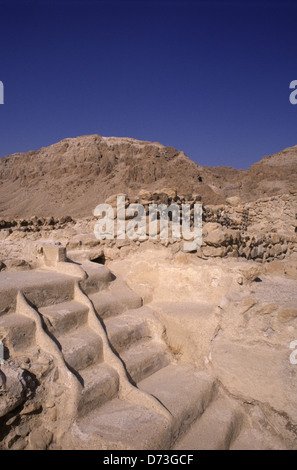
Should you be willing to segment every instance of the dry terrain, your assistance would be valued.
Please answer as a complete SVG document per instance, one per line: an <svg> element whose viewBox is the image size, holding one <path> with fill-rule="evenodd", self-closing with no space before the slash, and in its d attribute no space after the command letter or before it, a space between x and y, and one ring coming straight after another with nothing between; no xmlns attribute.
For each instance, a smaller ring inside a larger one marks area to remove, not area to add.
<svg viewBox="0 0 297 470"><path fill-rule="evenodd" d="M252 201L261 197L286 194L291 190L297 190L296 176L297 156L297 146L285 150L277 154L264 158L246 171L225 167L212 168L200 166L191 160L182 152L171 147L165 147L158 143L145 142L129 138L104 137L97 135L91 135L76 138L66 139L49 147L23 154L15 154L0 159L0 218L11 217L22 218L34 216L62 216L69 215L77 217L89 216L97 205L113 194L124 193L134 196L141 189L159 191L166 186L183 194L195 193L201 195L204 204L223 204L228 196L238 196L244 201Z"/></svg>
<svg viewBox="0 0 297 470"><path fill-rule="evenodd" d="M297 220L297 146L265 158L245 171L228 168L202 167L191 161L184 153L159 144L124 138L107 138L97 135L68 139L39 151L5 157L0 160L0 337L5 357L0 367L0 450L45 449L175 449L179 450L220 449L297 449ZM202 246L197 250L185 251L183 239L124 239L98 240L93 233L97 220L92 211L104 200L115 208L118 193L126 193L126 208L137 201L148 211L151 203L190 205L192 223L194 204L202 204L203 226Z"/></svg>

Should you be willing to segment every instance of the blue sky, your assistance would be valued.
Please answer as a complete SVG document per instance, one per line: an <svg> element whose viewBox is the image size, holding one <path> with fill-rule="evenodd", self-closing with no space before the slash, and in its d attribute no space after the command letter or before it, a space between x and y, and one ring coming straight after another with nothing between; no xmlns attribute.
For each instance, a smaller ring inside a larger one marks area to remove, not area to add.
<svg viewBox="0 0 297 470"><path fill-rule="evenodd" d="M201 165L221 165L246 168L264 156L297 144L297 107L289 103L289 83L297 78L297 30L296 26L297 2L285 1L147 1L35 0L28 1L0 0L0 79L4 84L5 105L0 105L0 156L47 146L64 138L96 133L107 136L125 136L154 141L183 150L188 156Z"/></svg>

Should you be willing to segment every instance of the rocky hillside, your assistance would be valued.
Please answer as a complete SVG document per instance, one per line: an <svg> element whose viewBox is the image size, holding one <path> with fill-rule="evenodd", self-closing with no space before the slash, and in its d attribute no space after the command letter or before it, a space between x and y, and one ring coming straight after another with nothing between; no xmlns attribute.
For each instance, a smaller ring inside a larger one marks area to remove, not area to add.
<svg viewBox="0 0 297 470"><path fill-rule="evenodd" d="M245 202L253 201L265 197L270 197L276 195L286 194L297 189L296 173L297 171L297 145L270 156L266 156L260 161L251 166L247 171L234 169L230 167L203 167L201 173L205 182L215 191L222 196L227 197L234 196L238 196Z"/></svg>
<svg viewBox="0 0 297 470"><path fill-rule="evenodd" d="M61 216L65 215L78 216L91 215L94 208L112 194L123 192L132 195L143 189L154 191L167 187L178 189L179 193L193 193L200 194L205 204L220 204L225 202L226 197L236 195L246 201L256 199L265 195L269 196L286 192L297 187L296 179L297 159L297 146L270 157L266 157L246 171L225 167L212 168L199 166L183 153L171 147L165 147L158 143L145 142L129 138L102 137L98 135L91 135L63 140L46 148L21 154L10 155L0 159L0 217Z"/></svg>

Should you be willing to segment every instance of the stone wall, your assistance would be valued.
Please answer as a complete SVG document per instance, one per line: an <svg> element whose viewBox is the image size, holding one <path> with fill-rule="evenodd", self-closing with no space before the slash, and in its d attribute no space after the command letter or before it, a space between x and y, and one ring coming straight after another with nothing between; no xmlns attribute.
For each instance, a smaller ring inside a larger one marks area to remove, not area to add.
<svg viewBox="0 0 297 470"><path fill-rule="evenodd" d="M66 224L75 223L75 221L69 216L64 216L59 218L49 217L39 217L34 216L34 217L26 219L16 219L8 220L0 219L0 230L7 230L11 233L13 230L26 231L24 232L34 231L38 231L42 229L53 229L64 228Z"/></svg>
<svg viewBox="0 0 297 470"><path fill-rule="evenodd" d="M244 204L238 197L227 198L227 205L213 206L205 206L204 211L204 220L207 222L216 222L231 229L265 233L270 232L284 234L294 234L297 230L297 192L293 193L261 199L256 201Z"/></svg>
<svg viewBox="0 0 297 470"><path fill-rule="evenodd" d="M269 198L260 199L252 203L247 204L246 207L249 212L249 229L253 230L277 232L283 234L292 234L297 232L297 192L292 192L289 194L285 194L281 196L276 196Z"/></svg>
<svg viewBox="0 0 297 470"><path fill-rule="evenodd" d="M259 262L271 261L275 259L281 260L289 256L297 257L297 193L291 193L283 196L262 199L245 204L237 197L228 198L225 205L212 205L202 206L203 229L202 246L198 251L193 252L193 256L197 256L204 259L215 257L241 257ZM136 251L152 245L161 245L167 247L174 254L184 250L184 239L177 240L172 237L170 231L171 222L169 220L169 239L148 240L149 219L148 214L150 204L177 204L181 210L182 204L190 204L191 210L191 222L193 226L194 204L201 204L201 197L197 194L180 194L170 189L164 189L158 192L140 191L136 197L126 197L126 209L135 202L145 206L147 221L147 240L116 239L108 240L96 240L94 233L94 227L99 218L92 216L75 221L70 217L52 218L54 217L41 218L33 217L27 220L0 220L0 259L4 264L0 264L0 270L9 266L21 268L26 265L19 265L19 258L25 259L32 264L38 260L38 253L34 247L44 241L62 244L68 251L80 253L84 252L93 259L101 257L106 260L125 257L131 250ZM117 215L117 194L105 200L114 208L115 219ZM131 220L131 216L126 219L126 224Z"/></svg>
<svg viewBox="0 0 297 470"><path fill-rule="evenodd" d="M275 259L281 260L290 255L297 256L297 236L296 232L297 222L296 214L297 206L297 193L276 197L261 199L252 203L245 204L237 197L227 198L227 205L213 206L203 206L203 241L202 246L196 253L200 258L219 257L242 257L260 262L271 261ZM193 225L194 204L200 203L201 199L199 195L193 194L178 195L176 191L165 189L157 193L152 193L142 190L136 198L130 199L126 196L126 209L133 203L138 203L144 205L146 212L148 225L149 204L176 204L181 208L183 204L190 204L191 210L191 224ZM183 250L184 240L177 240L170 238L166 240L147 240L143 241L117 240L100 241L107 246L108 257L118 257L120 248L148 243L158 243L169 248L175 253ZM114 209L116 213L117 194L106 200Z"/></svg>

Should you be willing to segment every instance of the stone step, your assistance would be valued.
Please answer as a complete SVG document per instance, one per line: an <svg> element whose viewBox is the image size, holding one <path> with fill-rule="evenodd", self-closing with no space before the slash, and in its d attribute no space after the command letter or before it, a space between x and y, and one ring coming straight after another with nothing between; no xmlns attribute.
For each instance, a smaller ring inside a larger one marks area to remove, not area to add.
<svg viewBox="0 0 297 470"><path fill-rule="evenodd" d="M150 330L146 320L141 314L144 307L134 310L130 310L125 313L115 317L110 317L104 321L109 340L115 350L119 353L128 348L134 343L146 338L150 338L151 336Z"/></svg>
<svg viewBox="0 0 297 470"><path fill-rule="evenodd" d="M96 364L81 371L80 375L83 381L83 387L81 398L78 405L78 415L82 417L91 411L101 406L108 401L116 397L119 389L119 378L116 371L105 363L99 363L101 364Z"/></svg>
<svg viewBox="0 0 297 470"><path fill-rule="evenodd" d="M98 315L104 319L124 312L130 309L135 309L141 307L142 303L141 297L136 294L128 288L124 289L123 288L120 290L115 289L111 290L103 291L90 295L90 298Z"/></svg>
<svg viewBox="0 0 297 470"><path fill-rule="evenodd" d="M168 449L170 445L170 427L168 421L161 415L147 408L129 403L118 399L115 399L102 406L99 410L93 411L81 419L77 421L72 431L75 444L75 448L94 450L107 449L111 450L120 449L133 450Z"/></svg>
<svg viewBox="0 0 297 470"><path fill-rule="evenodd" d="M113 276L111 272L106 266L93 262L87 260L80 263L82 268L84 269L88 276L86 280L81 281L80 284L85 293L89 295L99 291L105 289L113 279Z"/></svg>
<svg viewBox="0 0 297 470"><path fill-rule="evenodd" d="M14 313L10 313L0 317L0 340L4 345L8 349L9 353L24 353L31 347L35 344L35 333L36 329L35 322L31 319L26 317L26 316Z"/></svg>
<svg viewBox="0 0 297 470"><path fill-rule="evenodd" d="M175 446L174 449L179 450L228 450L230 446L240 431L242 419L237 407L228 399L224 398L220 398L211 403L210 405L199 419L193 424L188 433L183 436Z"/></svg>
<svg viewBox="0 0 297 470"><path fill-rule="evenodd" d="M5 313L15 311L17 294L21 290L27 299L37 308L68 301L73 298L74 288L74 282L77 278L61 274L54 271L43 269L38 270L15 272L0 272L0 316Z"/></svg>
<svg viewBox="0 0 297 470"><path fill-rule="evenodd" d="M120 356L125 365L128 373L135 383L139 382L152 374L165 367L169 364L171 359L168 350L164 344L157 342L148 340L137 343L131 346L129 349L124 351Z"/></svg>
<svg viewBox="0 0 297 470"><path fill-rule="evenodd" d="M88 367L97 362L101 362L103 359L103 344L101 338L89 328L85 327L59 337L58 341L61 347L65 360L70 367L77 371L80 371Z"/></svg>
<svg viewBox="0 0 297 470"><path fill-rule="evenodd" d="M142 390L156 397L172 414L174 418L173 441L180 435L187 430L190 426L204 411L212 400L216 392L216 386L213 377L204 371L200 371L189 365L177 365L171 364L138 383L138 387Z"/></svg>
<svg viewBox="0 0 297 470"><path fill-rule="evenodd" d="M39 308L55 304L69 301L73 299L74 291L74 282L75 278L69 277L70 276L61 277L56 273L58 277L50 282L44 283L40 282L40 283L33 287L28 288L24 287L22 291L28 301L34 306L39 309Z"/></svg>
<svg viewBox="0 0 297 470"><path fill-rule="evenodd" d="M47 307L43 307L39 310L43 317L45 321L47 327L50 332L58 336L71 330L79 327L86 323L88 315L88 307L81 303L74 301L67 302L53 305Z"/></svg>

